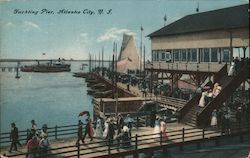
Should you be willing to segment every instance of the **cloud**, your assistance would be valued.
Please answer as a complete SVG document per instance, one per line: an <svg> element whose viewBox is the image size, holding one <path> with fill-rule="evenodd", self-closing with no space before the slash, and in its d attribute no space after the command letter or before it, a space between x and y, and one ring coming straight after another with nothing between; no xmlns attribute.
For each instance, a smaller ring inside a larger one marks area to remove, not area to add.
<svg viewBox="0 0 250 158"><path fill-rule="evenodd" d="M28 21L24 21L23 26L25 27L25 31L30 31L28 30L33 29L41 31L41 28L39 27L40 26L32 22Z"/></svg>
<svg viewBox="0 0 250 158"><path fill-rule="evenodd" d="M134 35L135 37L136 34L130 30L126 29L120 29L113 27L115 28L113 28L106 30L106 32L102 35L97 38L97 42L102 42L110 40L116 40L120 39L121 35L124 33L131 35Z"/></svg>
<svg viewBox="0 0 250 158"><path fill-rule="evenodd" d="M11 22L9 22L4 25L9 28L11 27L14 27L15 25Z"/></svg>
<svg viewBox="0 0 250 158"><path fill-rule="evenodd" d="M86 33L80 33L80 36L84 38L85 38L89 35Z"/></svg>
<svg viewBox="0 0 250 158"><path fill-rule="evenodd" d="M76 37L76 41L77 43L87 45L91 43L89 42L93 40L89 37L88 33L81 33Z"/></svg>

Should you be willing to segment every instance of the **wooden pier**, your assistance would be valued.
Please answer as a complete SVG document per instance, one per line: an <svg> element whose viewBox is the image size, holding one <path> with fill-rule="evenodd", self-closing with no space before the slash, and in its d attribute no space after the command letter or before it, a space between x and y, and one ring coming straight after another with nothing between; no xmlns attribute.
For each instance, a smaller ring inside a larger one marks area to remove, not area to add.
<svg viewBox="0 0 250 158"><path fill-rule="evenodd" d="M85 139L85 143L75 147L76 137L68 138L59 138L59 134L56 140L51 141L49 152L45 157L55 157L59 158L68 157L78 157L76 158L85 157L108 157L122 157L130 155L133 155L134 158L137 158L139 154L145 154L149 157L153 156L153 151L166 150L175 147L179 148L179 150L185 150L185 145L193 144L197 146L197 149L201 148L204 144L213 142L212 143L216 146L220 145L220 142L225 139L235 137L238 141L233 143L241 143L245 141L250 139L250 125L245 125L240 127L232 126L230 135L222 135L220 130L194 128L187 125L176 123L167 124L167 133L168 139L165 141L160 133L156 134L153 134L153 128L147 127L133 128L132 131L131 144L127 147L119 147L116 140L111 144L109 140L95 139L91 142L88 137ZM22 146L17 152L8 153L8 148L1 147L1 154L5 153L9 157L17 157L22 158L26 157L27 151L26 147ZM58 132L65 131L69 131L64 129L58 128ZM49 139L54 136L52 132L50 132ZM77 133L77 129L75 128L73 130L75 134Z"/></svg>

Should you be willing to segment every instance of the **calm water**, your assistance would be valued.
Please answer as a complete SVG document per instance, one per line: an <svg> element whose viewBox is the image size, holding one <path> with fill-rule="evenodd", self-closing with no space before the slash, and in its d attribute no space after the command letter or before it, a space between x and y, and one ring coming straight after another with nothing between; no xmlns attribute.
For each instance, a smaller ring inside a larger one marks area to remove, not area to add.
<svg viewBox="0 0 250 158"><path fill-rule="evenodd" d="M34 119L36 121L39 128L46 122L48 126L77 124L79 112L87 110L92 114L93 110L91 102L92 98L91 96L87 95L85 79L79 78L72 77L73 72L79 72L81 63L71 62L71 72L51 73L43 73L21 72L20 71L21 79L15 79L15 72L8 72L8 69L4 72L0 72L0 126L1 132L10 132L10 123L15 122L19 130L30 128L30 120ZM16 63L0 63L1 66L6 65L16 65ZM88 67L84 68L87 72ZM23 66L26 63L22 63Z"/></svg>

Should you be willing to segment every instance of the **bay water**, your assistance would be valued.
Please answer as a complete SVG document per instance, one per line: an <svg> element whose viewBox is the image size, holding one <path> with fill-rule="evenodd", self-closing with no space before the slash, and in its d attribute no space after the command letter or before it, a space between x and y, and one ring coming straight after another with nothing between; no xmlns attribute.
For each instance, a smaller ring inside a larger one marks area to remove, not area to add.
<svg viewBox="0 0 250 158"><path fill-rule="evenodd" d="M24 130L31 127L30 122L33 118L36 122L39 129L46 123L49 127L78 124L78 114L82 111L90 111L91 117L93 113L92 103L91 105L92 97L87 94L87 87L85 81L85 79L72 77L73 72L88 71L88 67L82 70L80 70L82 62L71 62L71 72L49 73L24 72L20 72L21 79L15 79L16 72L13 71L9 72L7 68L3 73L0 69L0 133L9 132L11 128L10 125L13 121L20 130ZM0 66L14 66L18 63L13 63L1 62ZM21 63L21 65L31 65L30 61L29 63Z"/></svg>

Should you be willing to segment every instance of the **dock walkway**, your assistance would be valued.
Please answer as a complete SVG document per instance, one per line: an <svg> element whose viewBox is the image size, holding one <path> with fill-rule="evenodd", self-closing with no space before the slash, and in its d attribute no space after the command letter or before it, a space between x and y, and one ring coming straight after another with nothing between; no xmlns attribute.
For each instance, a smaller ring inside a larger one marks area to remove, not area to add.
<svg viewBox="0 0 250 158"><path fill-rule="evenodd" d="M183 128L187 130L189 130L188 131L185 136L185 141L189 141L197 139L202 139L202 129L195 129L187 125L185 125L178 123L171 123L167 124L167 129L168 137L169 141L164 143L175 143L182 142L182 138L181 137ZM75 143L77 139L77 137L73 137L75 138L67 138L55 140L50 141L52 150L52 155L53 154L57 154L58 152L58 155L52 157L68 157L73 155L73 158L77 152L77 147L75 147ZM94 141L90 142L89 138L85 138L85 143L81 148L81 154L83 154L85 158L86 157L93 157L107 155L109 154L107 150L108 146L103 142L102 143L100 139L94 139ZM132 133L132 137L138 136L138 141L141 140L139 136L143 136L143 143L142 145L138 145L138 149L149 148L153 146L160 146L159 141L160 137L156 138L153 134L153 128L149 127L142 127L137 129L133 127ZM10 153L8 152L8 148L6 147L2 149L1 150L1 154L5 153L8 154L6 155L11 157L17 154L21 154L17 157L23 158L21 157L25 157L25 155L21 155L27 152L27 150L25 146L21 146L23 147L18 148L18 151ZM124 152L130 149L117 148L115 145L111 150L111 154L114 154L120 152ZM212 134L208 136L210 137L219 136L220 134L221 133L211 130L209 131L205 131ZM197 135L197 132L201 133L199 134L201 135Z"/></svg>

